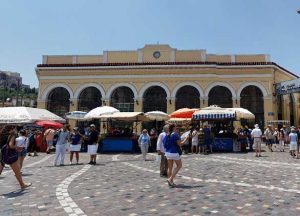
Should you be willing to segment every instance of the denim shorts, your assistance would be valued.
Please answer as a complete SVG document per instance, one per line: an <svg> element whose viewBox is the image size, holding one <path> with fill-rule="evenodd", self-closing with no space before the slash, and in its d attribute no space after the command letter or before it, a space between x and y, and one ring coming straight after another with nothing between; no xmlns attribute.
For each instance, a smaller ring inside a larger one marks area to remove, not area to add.
<svg viewBox="0 0 300 216"><path fill-rule="evenodd" d="M26 148L22 148L24 149L20 152L18 152L18 156L21 157L25 157L27 153L27 149Z"/></svg>

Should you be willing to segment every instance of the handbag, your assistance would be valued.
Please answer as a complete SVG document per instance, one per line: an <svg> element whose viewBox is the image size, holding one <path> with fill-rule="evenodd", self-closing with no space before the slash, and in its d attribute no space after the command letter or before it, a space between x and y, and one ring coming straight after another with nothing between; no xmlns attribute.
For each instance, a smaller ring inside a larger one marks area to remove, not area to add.
<svg viewBox="0 0 300 216"><path fill-rule="evenodd" d="M1 150L2 152L2 160L4 163L9 165L12 164L18 160L18 154L16 150L14 149L9 148L9 144L5 144L2 148Z"/></svg>
<svg viewBox="0 0 300 216"><path fill-rule="evenodd" d="M176 145L178 154L181 155L182 155L182 150L180 146L178 145Z"/></svg>

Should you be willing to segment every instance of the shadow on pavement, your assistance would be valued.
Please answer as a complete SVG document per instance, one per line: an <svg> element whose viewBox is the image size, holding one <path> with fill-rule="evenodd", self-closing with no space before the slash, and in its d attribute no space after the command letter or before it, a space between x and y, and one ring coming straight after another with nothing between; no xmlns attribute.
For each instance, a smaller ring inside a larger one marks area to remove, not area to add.
<svg viewBox="0 0 300 216"><path fill-rule="evenodd" d="M177 184L175 188L186 189L201 188L205 186L201 185L191 185Z"/></svg>
<svg viewBox="0 0 300 216"><path fill-rule="evenodd" d="M27 192L27 190L23 190L19 189L14 191L13 191L9 193L3 194L1 195L4 196L6 198L13 198L21 196L26 194Z"/></svg>

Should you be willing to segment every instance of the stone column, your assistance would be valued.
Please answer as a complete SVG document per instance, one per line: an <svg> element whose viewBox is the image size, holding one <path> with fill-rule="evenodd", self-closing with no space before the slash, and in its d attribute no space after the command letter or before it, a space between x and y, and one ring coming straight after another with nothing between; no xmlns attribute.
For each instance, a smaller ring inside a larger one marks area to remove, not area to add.
<svg viewBox="0 0 300 216"><path fill-rule="evenodd" d="M37 108L46 109L47 103L46 105L46 100L37 100Z"/></svg>
<svg viewBox="0 0 300 216"><path fill-rule="evenodd" d="M232 98L233 104L233 108L239 108L240 106L240 98L238 97L236 98Z"/></svg>
<svg viewBox="0 0 300 216"><path fill-rule="evenodd" d="M206 96L204 96L200 99L202 99L201 106L199 107L203 108L208 107L208 97Z"/></svg>
<svg viewBox="0 0 300 216"><path fill-rule="evenodd" d="M175 111L175 98L173 97L167 97L167 113L169 114Z"/></svg>
<svg viewBox="0 0 300 216"><path fill-rule="evenodd" d="M77 111L78 109L78 100L73 98L70 98L69 103L70 101L69 112ZM70 120L72 119L68 120L69 123L72 129L73 128L76 126L76 120Z"/></svg>
<svg viewBox="0 0 300 216"><path fill-rule="evenodd" d="M274 120L275 116L274 117L275 113L275 104L274 104L275 102L273 101L272 96L268 96L264 97L264 115L265 125L268 120Z"/></svg>
<svg viewBox="0 0 300 216"><path fill-rule="evenodd" d="M135 98L134 99L134 112L143 112L143 98L137 98L139 97ZM137 132L139 135L142 129L142 125L141 122L134 122L133 127L133 132Z"/></svg>

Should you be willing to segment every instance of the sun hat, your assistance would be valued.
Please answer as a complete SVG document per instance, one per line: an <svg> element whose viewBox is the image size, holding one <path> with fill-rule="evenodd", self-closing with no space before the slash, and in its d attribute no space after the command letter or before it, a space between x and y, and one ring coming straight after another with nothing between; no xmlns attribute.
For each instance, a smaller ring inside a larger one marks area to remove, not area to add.
<svg viewBox="0 0 300 216"><path fill-rule="evenodd" d="M257 124L253 125L256 127L254 128L259 128L259 125Z"/></svg>

